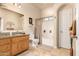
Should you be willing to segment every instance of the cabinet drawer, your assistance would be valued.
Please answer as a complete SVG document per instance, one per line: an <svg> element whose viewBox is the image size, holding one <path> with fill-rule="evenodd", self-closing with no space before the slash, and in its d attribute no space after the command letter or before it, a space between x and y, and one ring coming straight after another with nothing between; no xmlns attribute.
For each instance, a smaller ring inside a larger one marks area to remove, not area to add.
<svg viewBox="0 0 79 59"><path fill-rule="evenodd" d="M10 43L10 39L1 39L0 41L0 45L9 44Z"/></svg>
<svg viewBox="0 0 79 59"><path fill-rule="evenodd" d="M28 37L14 37L16 38L12 38L12 43L13 43L17 42L21 40L26 40L30 38Z"/></svg>
<svg viewBox="0 0 79 59"><path fill-rule="evenodd" d="M13 38L12 39L12 43L15 43L19 41L19 38L17 37Z"/></svg>
<svg viewBox="0 0 79 59"><path fill-rule="evenodd" d="M23 37L19 37L19 40L25 40L27 38Z"/></svg>
<svg viewBox="0 0 79 59"><path fill-rule="evenodd" d="M27 38L23 37L14 37L16 38L12 38L12 42L14 43L20 41L21 40L25 40Z"/></svg>

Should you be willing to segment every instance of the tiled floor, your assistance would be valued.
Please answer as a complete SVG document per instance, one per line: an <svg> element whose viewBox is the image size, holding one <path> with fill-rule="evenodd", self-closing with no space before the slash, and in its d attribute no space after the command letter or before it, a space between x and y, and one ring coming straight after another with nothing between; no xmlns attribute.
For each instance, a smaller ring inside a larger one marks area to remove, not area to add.
<svg viewBox="0 0 79 59"><path fill-rule="evenodd" d="M22 53L19 55L17 56L69 56L70 54L69 50L67 49L62 48L56 49L49 47L40 45L36 48L32 48L32 47L28 49L30 50L28 50L23 53Z"/></svg>

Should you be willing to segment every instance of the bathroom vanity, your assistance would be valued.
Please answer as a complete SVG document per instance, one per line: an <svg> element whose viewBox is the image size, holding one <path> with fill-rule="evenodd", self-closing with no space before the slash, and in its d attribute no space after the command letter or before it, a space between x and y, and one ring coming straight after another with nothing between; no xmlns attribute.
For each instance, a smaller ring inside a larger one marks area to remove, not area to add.
<svg viewBox="0 0 79 59"><path fill-rule="evenodd" d="M21 34L23 35L19 35L5 36L0 36L0 56L13 56L18 54L28 49L29 47L29 35Z"/></svg>

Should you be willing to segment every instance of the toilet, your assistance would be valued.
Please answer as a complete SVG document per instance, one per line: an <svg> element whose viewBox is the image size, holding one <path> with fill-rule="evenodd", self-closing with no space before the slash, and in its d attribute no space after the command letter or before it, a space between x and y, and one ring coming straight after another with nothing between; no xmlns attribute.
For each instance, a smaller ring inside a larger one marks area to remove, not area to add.
<svg viewBox="0 0 79 59"><path fill-rule="evenodd" d="M32 47L36 48L38 46L39 40L39 39L34 38L34 34L30 34L30 39L32 42Z"/></svg>

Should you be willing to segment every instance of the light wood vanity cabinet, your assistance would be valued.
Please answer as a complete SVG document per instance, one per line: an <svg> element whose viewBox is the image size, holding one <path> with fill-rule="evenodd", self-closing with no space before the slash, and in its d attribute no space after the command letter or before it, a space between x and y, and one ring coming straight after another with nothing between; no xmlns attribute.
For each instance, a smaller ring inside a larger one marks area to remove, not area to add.
<svg viewBox="0 0 79 59"><path fill-rule="evenodd" d="M28 39L30 38L26 38L29 36L23 36L25 37L21 36L23 37L16 37L12 39L12 55L16 55L16 54L21 52L29 48L29 46Z"/></svg>
<svg viewBox="0 0 79 59"><path fill-rule="evenodd" d="M28 49L29 47L29 36L27 35L23 35L21 36L11 37L9 38L8 36L8 39L4 38L6 39L1 39L0 42L0 55L4 55L2 56L7 55L16 55ZM2 52L2 53L1 54L1 52Z"/></svg>

